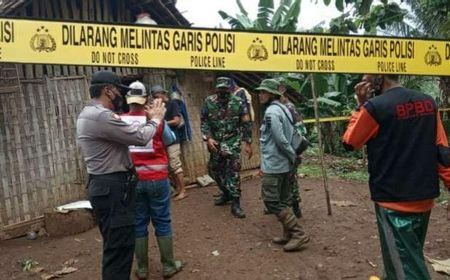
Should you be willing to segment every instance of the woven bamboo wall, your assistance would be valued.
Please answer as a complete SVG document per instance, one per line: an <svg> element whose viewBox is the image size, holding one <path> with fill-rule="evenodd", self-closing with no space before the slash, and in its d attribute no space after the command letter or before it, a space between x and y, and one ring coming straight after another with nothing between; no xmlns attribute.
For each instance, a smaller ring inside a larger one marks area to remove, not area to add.
<svg viewBox="0 0 450 280"><path fill-rule="evenodd" d="M76 119L88 97L88 82L91 74L102 68L96 67L54 65L24 65L0 64L0 236L3 230L40 217L46 209L79 199L85 199L85 167L76 146L75 129ZM202 72L171 71L127 68L105 68L114 71L130 80L141 78L146 82L153 85L158 83L168 87L176 78L184 94L193 131L193 139L182 146L186 180L193 183L198 176L206 174L207 170L208 153L205 145L200 136L200 109L206 96L213 92L213 74L206 74ZM110 1L79 0L33 0L28 6L17 14L24 17L127 22L132 21L131 13L126 9L126 0L116 1L119 6L112 14ZM243 159L243 169L256 168L259 164L258 148L254 140L254 156L251 161ZM257 137L257 125L255 125L255 141Z"/></svg>
<svg viewBox="0 0 450 280"><path fill-rule="evenodd" d="M87 78L101 68L93 67L57 65L14 65L0 64L0 232L17 224L36 219L42 215L45 209L85 197L84 188L85 169L75 144L75 121L87 97ZM126 7L127 1L113 1L117 6L113 13L111 1L79 0L34 0L15 13L19 16L37 18L111 21L129 22L133 20L130 12ZM139 70L131 68L107 68L121 75L136 76Z"/></svg>
<svg viewBox="0 0 450 280"><path fill-rule="evenodd" d="M1 185L0 192L0 228L36 218L42 215L44 210L73 200L85 197L82 164L78 155L75 140L75 121L83 106L87 91L87 82L85 76L80 76L38 79L20 79L16 67L2 64L1 68L0 105L0 170ZM16 86L5 88L5 81L15 74Z"/></svg>

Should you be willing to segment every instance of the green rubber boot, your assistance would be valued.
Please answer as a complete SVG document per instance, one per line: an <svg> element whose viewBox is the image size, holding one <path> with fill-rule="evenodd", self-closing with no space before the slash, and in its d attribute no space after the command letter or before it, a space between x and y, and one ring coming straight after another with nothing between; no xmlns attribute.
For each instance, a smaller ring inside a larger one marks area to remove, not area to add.
<svg viewBox="0 0 450 280"><path fill-rule="evenodd" d="M172 236L165 236L163 237L157 237L157 241L160 252L161 260L161 262L163 266L163 277L165 278L169 278L176 274L177 273L182 270L182 262L178 260L175 260L173 254L173 245Z"/></svg>
<svg viewBox="0 0 450 280"><path fill-rule="evenodd" d="M140 238L136 238L135 245L135 254L137 266L135 273L136 277L140 280L147 280L149 276L148 262L148 237L144 237Z"/></svg>

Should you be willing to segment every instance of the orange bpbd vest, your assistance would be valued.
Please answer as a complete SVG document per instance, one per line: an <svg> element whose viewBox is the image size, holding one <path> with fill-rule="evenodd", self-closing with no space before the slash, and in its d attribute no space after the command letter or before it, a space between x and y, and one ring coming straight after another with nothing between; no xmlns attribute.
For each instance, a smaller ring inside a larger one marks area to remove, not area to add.
<svg viewBox="0 0 450 280"><path fill-rule="evenodd" d="M139 180L162 180L168 178L168 159L165 147L162 138L164 123L161 122L153 139L145 146L130 146L130 154L138 175ZM145 112L134 113L136 112L132 112L120 116L122 120L128 123L134 123L132 122L141 123L146 122Z"/></svg>

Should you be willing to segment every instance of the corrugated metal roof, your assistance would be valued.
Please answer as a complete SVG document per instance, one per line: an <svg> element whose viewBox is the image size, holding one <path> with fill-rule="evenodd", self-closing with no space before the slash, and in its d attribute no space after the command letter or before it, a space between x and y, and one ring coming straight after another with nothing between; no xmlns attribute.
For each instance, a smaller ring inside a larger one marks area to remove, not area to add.
<svg viewBox="0 0 450 280"><path fill-rule="evenodd" d="M0 2L0 15L11 15L15 14L15 11L19 10L22 6L32 1L29 0L4 0Z"/></svg>
<svg viewBox="0 0 450 280"><path fill-rule="evenodd" d="M135 11L143 11L148 12L155 21L159 24L165 25L180 26L189 26L192 24L176 9L176 0L132 0L128 1L126 6L131 10ZM2 0L0 3L0 15L16 15L24 7L32 3L32 0ZM111 5L115 5L116 1L111 1ZM39 0L44 1L46 0Z"/></svg>

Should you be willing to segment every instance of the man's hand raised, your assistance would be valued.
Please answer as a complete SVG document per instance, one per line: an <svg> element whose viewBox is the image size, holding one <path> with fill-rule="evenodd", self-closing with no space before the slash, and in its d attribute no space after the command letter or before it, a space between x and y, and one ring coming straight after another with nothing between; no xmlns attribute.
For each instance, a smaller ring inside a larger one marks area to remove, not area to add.
<svg viewBox="0 0 450 280"><path fill-rule="evenodd" d="M358 106L362 106L370 97L372 97L374 91L370 82L364 81L357 84L356 85L354 89L355 89L356 96L358 104Z"/></svg>
<svg viewBox="0 0 450 280"><path fill-rule="evenodd" d="M165 104L163 103L161 99L155 99L153 103L149 106L145 106L145 110L146 114L148 120L154 119L163 120L164 116L166 112Z"/></svg>

